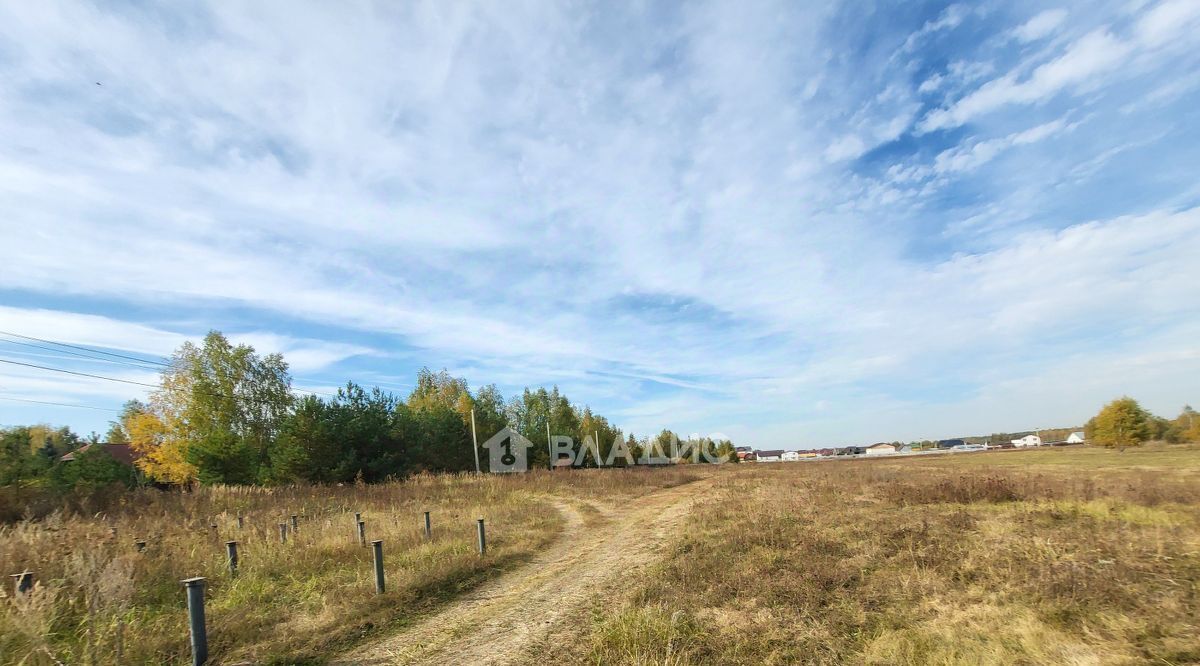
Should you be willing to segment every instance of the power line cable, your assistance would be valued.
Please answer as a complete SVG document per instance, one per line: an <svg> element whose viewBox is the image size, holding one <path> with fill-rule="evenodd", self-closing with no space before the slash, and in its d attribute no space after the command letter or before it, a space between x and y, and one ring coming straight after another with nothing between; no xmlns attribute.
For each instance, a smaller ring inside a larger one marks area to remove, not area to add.
<svg viewBox="0 0 1200 666"><path fill-rule="evenodd" d="M57 345L74 349L135 361L139 363L152 364L166 368L174 367L169 363L143 359L139 359L135 357L98 350L75 344L61 342L0 330L0 334L12 336L53 345ZM29 346L49 351L68 353L85 358L149 370L155 369L131 363L89 356L64 349L54 349L17 341L0 339L0 341ZM291 391L329 397L337 397L335 394L292 386Z"/></svg>
<svg viewBox="0 0 1200 666"><path fill-rule="evenodd" d="M25 342L0 338L0 342L29 347L60 354L67 354L95 361L99 361L141 368L149 370L157 370L157 368L149 367L145 365L138 365L133 363L111 359L102 358L66 349L61 349ZM146 361L147 365L152 362Z"/></svg>
<svg viewBox="0 0 1200 666"><path fill-rule="evenodd" d="M5 396L0 396L0 400L6 400L18 402L46 405L87 409L120 413L121 410L88 405L83 405L46 401L27 399Z"/></svg>
<svg viewBox="0 0 1200 666"><path fill-rule="evenodd" d="M14 365L67 374L152 388L159 389L166 389L163 385L136 381L58 368L0 358L0 363L6 363ZM233 394L220 393L202 389L192 386L191 390L200 392L213 397L244 401L255 404L263 404L268 401L258 399L248 396L241 396Z"/></svg>
<svg viewBox="0 0 1200 666"><path fill-rule="evenodd" d="M153 384L75 371L65 369L20 362L7 359L0 359L0 363L7 363L15 365L68 374L98 379L159 389L166 389L161 384ZM198 392L214 397L235 400L242 400L248 403L259 405L268 402L248 396L242 396L215 392L202 389L192 386L191 391Z"/></svg>
<svg viewBox="0 0 1200 666"><path fill-rule="evenodd" d="M99 350L75 344L59 342L21 334L0 330L0 334L51 344L108 356L166 367L170 367L170 364L164 361L159 361L144 359L116 353Z"/></svg>
<svg viewBox="0 0 1200 666"><path fill-rule="evenodd" d="M0 363L4 363L44 370L110 381L142 386L152 388L163 388L161 385L109 377L76 371L10 360L8 359L0 359Z"/></svg>

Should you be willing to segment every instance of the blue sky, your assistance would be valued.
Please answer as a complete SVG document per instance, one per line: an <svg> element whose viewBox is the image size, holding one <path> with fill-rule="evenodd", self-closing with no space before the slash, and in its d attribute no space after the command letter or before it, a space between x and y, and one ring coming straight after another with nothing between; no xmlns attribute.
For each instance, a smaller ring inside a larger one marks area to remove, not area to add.
<svg viewBox="0 0 1200 666"><path fill-rule="evenodd" d="M327 392L349 379L406 393L417 368L428 364L513 394L523 386L554 385L635 432L723 433L751 446L787 448L1081 424L1107 400L1126 393L1167 416L1200 396L1200 3L1190 0L1078 3L826 3L813 2L577 3L5 3L0 10L0 330L142 355L161 355L213 328L290 360L298 386ZM0 363L0 423L48 422L103 432L109 412L19 402L37 400L113 409L142 388ZM0 358L154 383L154 372L0 343Z"/></svg>

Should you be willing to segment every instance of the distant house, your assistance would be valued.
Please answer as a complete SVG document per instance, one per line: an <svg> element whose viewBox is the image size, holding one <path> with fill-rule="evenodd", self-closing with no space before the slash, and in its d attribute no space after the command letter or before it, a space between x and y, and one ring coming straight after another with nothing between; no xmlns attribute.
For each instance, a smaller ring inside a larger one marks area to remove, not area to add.
<svg viewBox="0 0 1200 666"><path fill-rule="evenodd" d="M1011 440L1012 444L1016 447L1034 447L1043 445L1040 436L1030 434L1017 439Z"/></svg>
<svg viewBox="0 0 1200 666"><path fill-rule="evenodd" d="M896 447L889 443L877 443L864 448L867 455L881 455L892 454L896 452Z"/></svg>
<svg viewBox="0 0 1200 666"><path fill-rule="evenodd" d="M836 449L830 448L822 448L817 451L818 456L832 456L837 453Z"/></svg>
<svg viewBox="0 0 1200 666"><path fill-rule="evenodd" d="M800 452L796 451L787 451L783 453L782 458L783 461L798 461L800 458Z"/></svg>
<svg viewBox="0 0 1200 666"><path fill-rule="evenodd" d="M843 447L837 450L837 455L862 455L866 453L866 447L858 446L846 446L848 447Z"/></svg>
<svg viewBox="0 0 1200 666"><path fill-rule="evenodd" d="M738 447L737 454L739 461L755 461L757 457L754 451L747 448L749 447Z"/></svg>
<svg viewBox="0 0 1200 666"><path fill-rule="evenodd" d="M1070 444L1082 443L1086 442L1085 433L1079 430L1078 432L1072 432L1068 437L1066 441Z"/></svg>
<svg viewBox="0 0 1200 666"><path fill-rule="evenodd" d="M141 454L133 450L131 446L127 444L121 444L101 443L99 444L87 444L74 451L65 454L59 458L59 462L70 462L75 460L78 455L90 450L94 447L100 447L110 455L114 460L128 466L133 467L136 460L140 458Z"/></svg>
<svg viewBox="0 0 1200 666"><path fill-rule="evenodd" d="M966 442L961 439L949 439L937 441L937 449L951 449L955 447L964 445Z"/></svg>
<svg viewBox="0 0 1200 666"><path fill-rule="evenodd" d="M756 458L757 462L777 462L783 460L784 450L767 450L765 451L756 451Z"/></svg>

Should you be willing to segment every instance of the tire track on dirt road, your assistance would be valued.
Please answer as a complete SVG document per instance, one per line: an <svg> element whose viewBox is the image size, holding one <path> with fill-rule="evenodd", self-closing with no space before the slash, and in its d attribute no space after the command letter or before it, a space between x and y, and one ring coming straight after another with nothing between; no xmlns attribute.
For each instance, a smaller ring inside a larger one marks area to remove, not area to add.
<svg viewBox="0 0 1200 666"><path fill-rule="evenodd" d="M569 498L553 497L567 522L556 542L526 565L484 585L396 634L341 655L331 663L341 665L381 666L387 664L507 664L516 661L529 644L562 628L566 619L581 608L597 593L620 584L622 578L656 561L657 554L712 479L701 479L636 498L628 509L602 509L603 523L585 528L584 518L575 505L589 503Z"/></svg>

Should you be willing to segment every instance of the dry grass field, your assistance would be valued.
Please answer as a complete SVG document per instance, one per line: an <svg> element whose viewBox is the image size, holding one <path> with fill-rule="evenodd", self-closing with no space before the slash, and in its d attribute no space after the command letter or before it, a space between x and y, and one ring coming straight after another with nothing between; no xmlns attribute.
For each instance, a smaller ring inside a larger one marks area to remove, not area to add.
<svg viewBox="0 0 1200 666"><path fill-rule="evenodd" d="M556 644L560 659L601 664L816 663L929 664L1200 664L1200 449L1193 447L1149 447L1121 452L1082 448L958 454L930 457L760 465L718 478L710 499L695 510L656 568L620 599L595 599L588 631Z"/></svg>
<svg viewBox="0 0 1200 666"><path fill-rule="evenodd" d="M400 627L428 609L514 567L548 545L561 527L561 518L545 498L565 493L604 502L621 502L693 478L686 468L667 470L612 470L590 475L455 476L419 477L402 483L324 488L209 488L186 494L149 491L131 494L121 510L100 516L60 516L0 528L0 561L6 573L32 569L38 581L33 594L16 596L8 578L0 602L0 664L151 664L190 663L183 578L206 576L210 652L214 663L313 663L344 647ZM383 539L388 591L375 596L370 549L359 544L353 513L361 512L369 540ZM236 577L227 572L224 541L240 541L240 566ZM484 517L488 532L488 554L482 558L476 553L475 518ZM299 529L281 545L277 525L299 515ZM422 511L432 513L433 540L424 540ZM143 553L135 548L135 540L147 541ZM236 528L239 513L246 527Z"/></svg>
<svg viewBox="0 0 1200 666"><path fill-rule="evenodd" d="M1200 664L1200 448L1153 446L1120 452L1081 448L820 462L537 473L512 477L428 476L386 485L274 489L211 488L188 494L141 492L109 516L54 516L0 528L0 560L8 572L31 567L40 580L34 594L0 599L0 664L187 663L188 650L182 579L202 574L209 581L209 628L213 663L453 663L464 653L475 663L709 664L866 663L889 664ZM369 550L357 543L352 513L363 512L369 539L384 539L389 590L374 595ZM223 541L240 540L243 566L235 578L226 571ZM482 558L475 553L474 518L487 519L490 551ZM280 545L276 525L298 513L300 530ZM421 511L433 511L434 539L427 543L421 534ZM133 548L137 537L149 542L144 553Z"/></svg>

